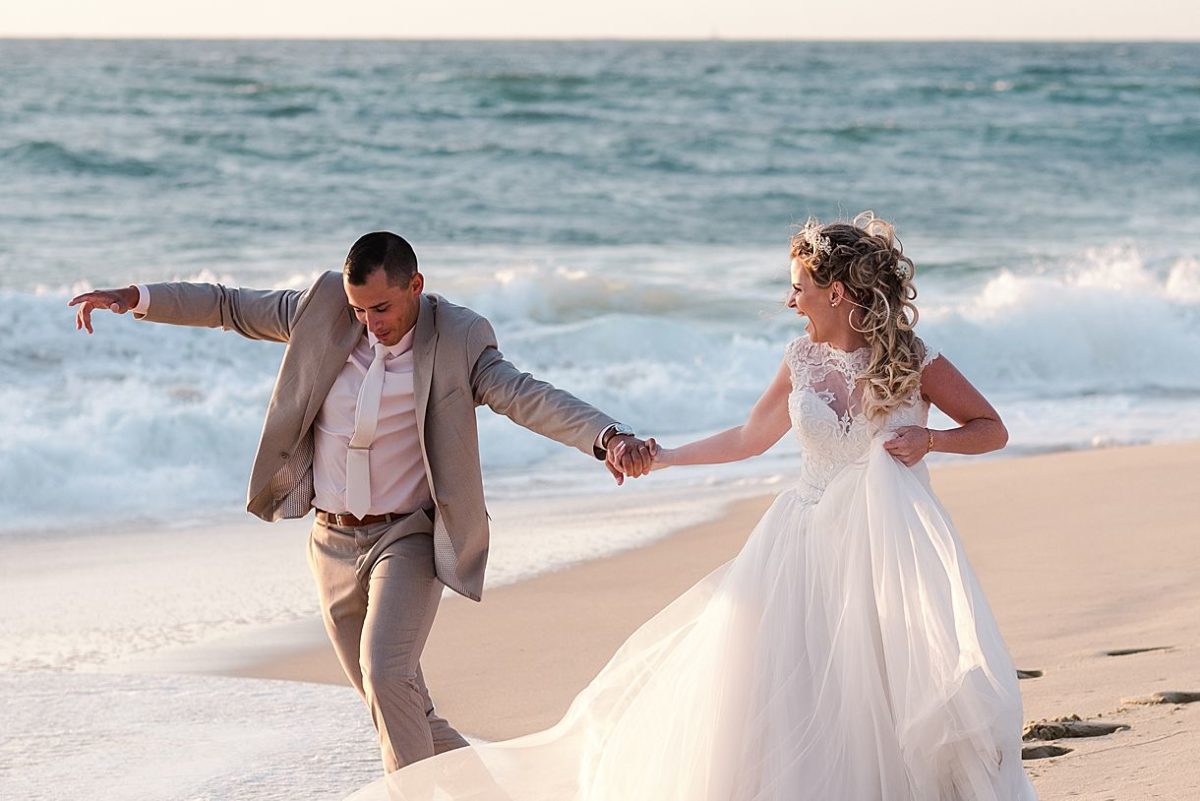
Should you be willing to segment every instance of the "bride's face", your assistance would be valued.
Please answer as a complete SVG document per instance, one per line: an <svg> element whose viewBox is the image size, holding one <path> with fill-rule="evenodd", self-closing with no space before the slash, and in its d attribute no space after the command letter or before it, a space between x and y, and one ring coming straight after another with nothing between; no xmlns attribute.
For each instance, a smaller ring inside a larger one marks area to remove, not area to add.
<svg viewBox="0 0 1200 801"><path fill-rule="evenodd" d="M833 287L822 288L813 281L811 274L800 259L792 259L790 267L791 287L788 297L787 307L794 309L798 316L806 318L806 331L810 339L815 342L828 340L832 329L837 323L837 309L831 305Z"/></svg>

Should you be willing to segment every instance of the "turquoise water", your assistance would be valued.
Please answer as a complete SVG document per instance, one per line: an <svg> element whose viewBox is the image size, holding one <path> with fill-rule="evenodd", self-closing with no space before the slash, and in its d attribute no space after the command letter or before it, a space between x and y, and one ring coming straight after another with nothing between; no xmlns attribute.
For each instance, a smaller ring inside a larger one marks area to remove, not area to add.
<svg viewBox="0 0 1200 801"><path fill-rule="evenodd" d="M902 223L929 265L990 269L1038 254L1055 255L1127 236L1156 247L1169 237L1193 256L1200 233L1195 180L1200 176L1200 45L455 43L343 42L0 42L0 150L6 185L0 208L0 282L9 287L125 275L127 270L332 258L363 230L397 228L420 245L550 245L572 252L596 245L778 245L795 219L871 208Z"/></svg>
<svg viewBox="0 0 1200 801"><path fill-rule="evenodd" d="M994 399L1011 426L1015 452L1200 437L1200 44L961 44L0 41L0 371L0 487L0 509L12 525L50 506L81 515L115 494L145 491L144 515L205 507L236 511L280 350L211 332L170 330L103 318L97 337L78 337L63 301L81 287L199 276L253 286L303 286L319 269L337 269L351 241L367 230L394 229L413 241L432 288L491 316L513 361L669 441L738 423L773 374L783 344L800 330L782 308L789 226L811 214L827 219L869 208L894 221L918 268L923 331ZM546 441L485 414L482 447L492 492L599 491L606 479Z"/></svg>

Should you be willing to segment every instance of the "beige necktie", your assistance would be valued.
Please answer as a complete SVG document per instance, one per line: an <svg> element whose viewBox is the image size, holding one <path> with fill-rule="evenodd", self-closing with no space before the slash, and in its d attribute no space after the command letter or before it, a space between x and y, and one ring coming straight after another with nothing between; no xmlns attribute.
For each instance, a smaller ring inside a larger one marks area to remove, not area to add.
<svg viewBox="0 0 1200 801"><path fill-rule="evenodd" d="M347 511L357 517L364 517L370 509L371 497L370 467L369 462L370 447L375 437L384 381L384 362L387 350L381 342L374 346L374 358L367 371L356 404L354 432L350 440L347 456L346 489Z"/></svg>

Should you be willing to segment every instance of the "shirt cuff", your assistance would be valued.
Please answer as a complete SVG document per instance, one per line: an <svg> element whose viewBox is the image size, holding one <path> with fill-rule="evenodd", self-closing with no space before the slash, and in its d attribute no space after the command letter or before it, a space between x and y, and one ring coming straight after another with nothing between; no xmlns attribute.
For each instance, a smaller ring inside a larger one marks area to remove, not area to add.
<svg viewBox="0 0 1200 801"><path fill-rule="evenodd" d="M617 427L618 423L610 423L599 433L595 441L594 446L595 450L601 453L605 452L603 445L605 437L608 433Z"/></svg>
<svg viewBox="0 0 1200 801"><path fill-rule="evenodd" d="M604 439L612 429L616 428L621 423L608 423L605 427L600 429L600 433L596 435L596 440L592 445L592 450L595 454L596 458L601 459L608 456L608 452L604 450Z"/></svg>
<svg viewBox="0 0 1200 801"><path fill-rule="evenodd" d="M147 285L137 283L136 287L139 293L139 299L137 305L131 309L132 313L139 316L144 316L148 311L150 304L150 300L149 291Z"/></svg>

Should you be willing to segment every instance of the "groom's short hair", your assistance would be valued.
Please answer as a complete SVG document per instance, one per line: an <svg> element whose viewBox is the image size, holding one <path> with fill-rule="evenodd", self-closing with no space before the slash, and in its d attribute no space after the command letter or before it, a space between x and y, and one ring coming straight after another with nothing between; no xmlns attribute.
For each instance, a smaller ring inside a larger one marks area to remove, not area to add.
<svg viewBox="0 0 1200 801"><path fill-rule="evenodd" d="M363 235L351 247L344 263L343 272L351 285L363 285L374 271L381 268L385 270L390 283L405 286L409 283L418 268L417 258L412 247L405 239L391 232L379 231Z"/></svg>

